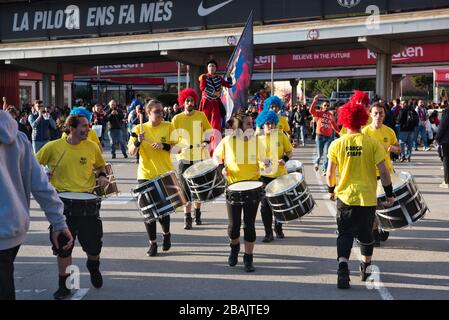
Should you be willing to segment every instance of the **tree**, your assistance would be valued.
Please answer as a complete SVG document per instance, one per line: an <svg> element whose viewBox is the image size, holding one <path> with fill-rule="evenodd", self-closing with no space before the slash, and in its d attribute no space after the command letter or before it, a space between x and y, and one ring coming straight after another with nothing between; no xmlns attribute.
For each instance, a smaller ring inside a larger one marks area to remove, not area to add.
<svg viewBox="0 0 449 320"><path fill-rule="evenodd" d="M431 75L418 75L416 76L412 76L411 79L413 84L416 88L421 90L424 91L430 91L433 87L433 76Z"/></svg>

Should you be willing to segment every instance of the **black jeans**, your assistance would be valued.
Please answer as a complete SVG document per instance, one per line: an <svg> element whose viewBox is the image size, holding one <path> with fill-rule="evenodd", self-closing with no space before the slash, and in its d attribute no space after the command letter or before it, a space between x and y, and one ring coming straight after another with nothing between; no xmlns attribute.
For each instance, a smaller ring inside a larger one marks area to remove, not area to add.
<svg viewBox="0 0 449 320"><path fill-rule="evenodd" d="M338 228L337 249L338 258L343 257L349 259L353 243L354 237L358 240L362 256L372 256L374 240L372 230L375 217L376 206L363 207L361 206L348 206L339 199L337 199L337 224Z"/></svg>
<svg viewBox="0 0 449 320"><path fill-rule="evenodd" d="M150 241L154 241L157 239L156 230L156 221L153 221L150 223L145 222L145 227ZM165 233L169 233L170 231L170 215L168 215L158 219L162 227L163 232ZM141 184L149 180L138 180L138 184Z"/></svg>
<svg viewBox="0 0 449 320"><path fill-rule="evenodd" d="M233 204L227 203L228 222L228 235L231 240L239 239L240 235L240 230L242 219L241 214L243 209L243 219L244 223L243 227L244 231L244 240L247 242L254 242L256 239L255 223L259 202L250 202L243 205Z"/></svg>
<svg viewBox="0 0 449 320"><path fill-rule="evenodd" d="M273 232L272 224L273 222L273 214L272 210L267 201L266 197L263 197L261 201L261 209L260 209L266 235L267 234L269 234ZM260 179L261 183L262 182L266 185L275 179L276 178L262 177Z"/></svg>
<svg viewBox="0 0 449 320"><path fill-rule="evenodd" d="M444 182L448 184L449 182L449 144L442 144L443 154L443 159L444 177Z"/></svg>
<svg viewBox="0 0 449 320"><path fill-rule="evenodd" d="M14 261L16 257L20 247L20 245L13 248L8 249L4 250L0 250L0 300L15 300L14 270Z"/></svg>

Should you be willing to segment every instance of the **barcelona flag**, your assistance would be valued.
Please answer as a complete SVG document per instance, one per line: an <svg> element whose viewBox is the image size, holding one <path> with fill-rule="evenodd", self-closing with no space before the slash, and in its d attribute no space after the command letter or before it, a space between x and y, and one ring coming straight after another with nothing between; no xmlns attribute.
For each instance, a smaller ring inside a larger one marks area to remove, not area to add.
<svg viewBox="0 0 449 320"><path fill-rule="evenodd" d="M233 88L224 88L221 99L224 106L225 106L227 112L226 121L230 118L232 114L236 112L241 108L247 106L248 93L248 89L250 85L252 77L254 61L253 21L253 12L251 11L242 34L234 51L229 61L226 69L225 78L228 77L232 78Z"/></svg>

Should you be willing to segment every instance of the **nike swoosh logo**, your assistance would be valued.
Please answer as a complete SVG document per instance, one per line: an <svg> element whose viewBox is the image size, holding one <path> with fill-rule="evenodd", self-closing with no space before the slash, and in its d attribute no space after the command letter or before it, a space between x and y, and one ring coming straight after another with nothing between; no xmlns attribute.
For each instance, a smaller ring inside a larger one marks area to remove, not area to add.
<svg viewBox="0 0 449 320"><path fill-rule="evenodd" d="M225 6L234 0L228 0L220 4L213 6L209 8L204 8L203 3L203 1L202 0L198 8L198 15L203 17L209 15L214 12Z"/></svg>

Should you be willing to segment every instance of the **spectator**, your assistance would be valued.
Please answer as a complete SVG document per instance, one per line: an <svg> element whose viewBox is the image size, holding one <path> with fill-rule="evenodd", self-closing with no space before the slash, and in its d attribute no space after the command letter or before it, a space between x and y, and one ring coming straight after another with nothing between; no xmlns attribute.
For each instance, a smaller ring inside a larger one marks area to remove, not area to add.
<svg viewBox="0 0 449 320"><path fill-rule="evenodd" d="M124 158L128 158L127 153L126 145L124 140L122 127L124 118L123 112L119 109L115 100L111 100L109 103L110 111L106 115L107 122L109 122L109 132L111 143L111 149L112 159L116 159L116 153L115 146L118 145L120 146Z"/></svg>
<svg viewBox="0 0 449 320"><path fill-rule="evenodd" d="M441 121L435 140L436 143L441 145L444 175L444 180L440 187L448 189L449 187L449 108L446 108L443 112Z"/></svg>
<svg viewBox="0 0 449 320"><path fill-rule="evenodd" d="M418 124L419 120L418 115L414 109L410 106L407 101L401 101L401 109L398 120L398 123L400 127L399 136L399 140L401 147L401 157L400 161L403 162L406 160L409 162L411 161L412 150L414 137L414 133L415 129ZM407 146L407 154L405 149Z"/></svg>
<svg viewBox="0 0 449 320"><path fill-rule="evenodd" d="M36 100L34 106L34 113L29 115L28 120L32 128L32 138L33 148L36 154L51 138L51 131L52 129L56 130L57 129L55 121L51 117L47 112L41 100Z"/></svg>
<svg viewBox="0 0 449 320"><path fill-rule="evenodd" d="M30 142L31 142L31 133L28 129L27 126L20 122L17 115L18 114L17 110L13 107L8 107L7 111L13 118L18 124L18 129L26 135Z"/></svg>
<svg viewBox="0 0 449 320"><path fill-rule="evenodd" d="M424 151L428 151L430 150L429 145L427 140L426 125L426 121L428 120L427 109L425 108L424 101L419 99L417 107L415 109L418 115L419 120L418 124L415 128L414 135L414 147L416 152L418 149L418 138L419 134L421 136L421 140L423 144L423 149Z"/></svg>

